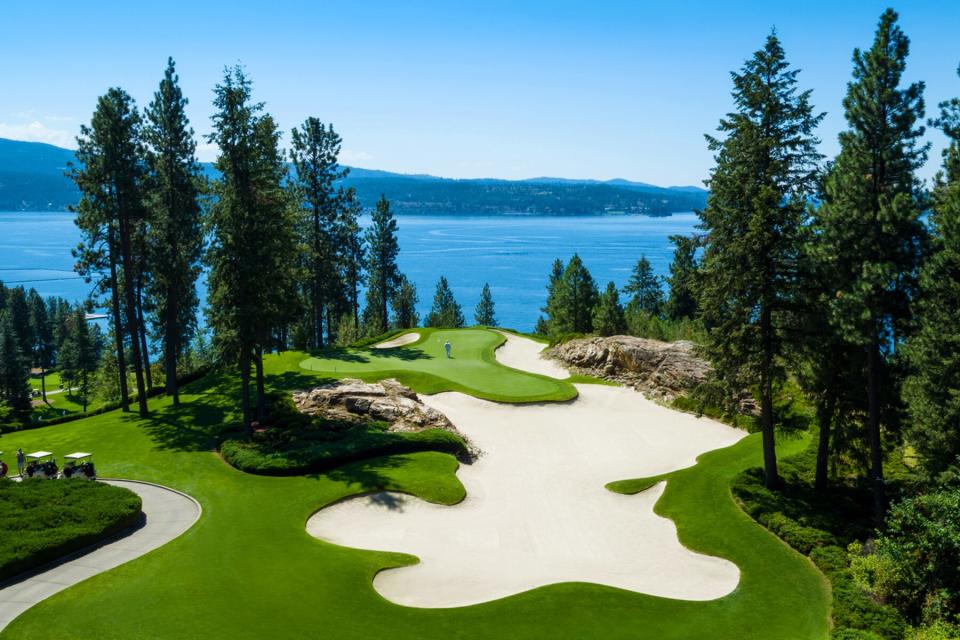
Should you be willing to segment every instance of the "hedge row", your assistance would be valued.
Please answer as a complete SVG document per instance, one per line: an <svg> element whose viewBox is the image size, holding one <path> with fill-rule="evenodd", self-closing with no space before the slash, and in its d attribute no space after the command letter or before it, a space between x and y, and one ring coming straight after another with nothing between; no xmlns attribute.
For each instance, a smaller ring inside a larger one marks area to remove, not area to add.
<svg viewBox="0 0 960 640"><path fill-rule="evenodd" d="M11 480L0 480L0 582L69 554L131 527L140 522L142 503L140 497L127 489L85 480L59 480L28 479L18 483Z"/></svg>

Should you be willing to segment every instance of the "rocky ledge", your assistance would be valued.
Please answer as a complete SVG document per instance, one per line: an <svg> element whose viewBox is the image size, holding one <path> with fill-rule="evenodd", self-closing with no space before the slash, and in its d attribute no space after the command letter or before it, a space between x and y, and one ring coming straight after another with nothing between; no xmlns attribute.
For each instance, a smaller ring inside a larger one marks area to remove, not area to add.
<svg viewBox="0 0 960 640"><path fill-rule="evenodd" d="M330 419L355 421L374 420L390 423L390 431L419 431L432 428L438 428L458 433L455 427L444 414L423 404L415 392L393 378L373 383L368 383L355 379L345 379L338 382L293 394L294 403L301 412Z"/></svg>
<svg viewBox="0 0 960 640"><path fill-rule="evenodd" d="M613 336L576 339L550 349L546 354L579 373L591 375L633 387L657 399L669 401L695 387L706 380L711 370L709 362L694 353L694 344L688 341L666 342L629 336Z"/></svg>

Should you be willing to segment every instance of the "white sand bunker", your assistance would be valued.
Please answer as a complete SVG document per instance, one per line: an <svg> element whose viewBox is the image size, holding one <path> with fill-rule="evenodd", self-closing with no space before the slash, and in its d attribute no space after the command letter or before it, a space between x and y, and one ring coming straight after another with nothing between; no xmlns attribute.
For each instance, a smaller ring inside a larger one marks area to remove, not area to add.
<svg viewBox="0 0 960 640"><path fill-rule="evenodd" d="M578 385L579 399L567 404L509 405L488 402L458 393L445 393L423 398L427 404L441 411L485 453L475 464L461 467L457 474L467 489L467 499L455 506L433 505L412 497L391 493L349 499L317 512L306 524L311 535L345 546L410 553L422 560L418 565L380 572L373 582L377 592L397 604L420 607L453 607L489 601L548 584L573 581L592 582L664 597L707 601L730 593L739 582L739 569L727 560L691 552L679 543L673 522L653 514L653 506L666 486L662 483L636 496L616 495L603 487L612 480L655 475L694 464L699 453L733 444L745 434L718 423L669 410L628 389L593 385Z"/></svg>
<svg viewBox="0 0 960 640"><path fill-rule="evenodd" d="M542 357L541 353L547 346L527 338L520 337L506 332L497 332L506 337L506 342L499 347L495 354L497 360L502 364L509 367L558 379L564 379L569 377L569 372L554 361Z"/></svg>
<svg viewBox="0 0 960 640"><path fill-rule="evenodd" d="M387 349L401 347L415 342L420 338L420 334L417 332L410 332L389 340L374 345L374 348L379 349Z"/></svg>

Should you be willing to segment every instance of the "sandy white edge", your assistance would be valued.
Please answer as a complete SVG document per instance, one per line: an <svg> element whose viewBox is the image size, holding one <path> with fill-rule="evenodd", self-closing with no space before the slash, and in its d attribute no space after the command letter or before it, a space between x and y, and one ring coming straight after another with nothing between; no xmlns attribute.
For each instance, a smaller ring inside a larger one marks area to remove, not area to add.
<svg viewBox="0 0 960 640"><path fill-rule="evenodd" d="M405 606L433 608L456 607L487 602L549 584L574 581L586 581L664 597L690 601L709 600L729 594L740 584L740 569L729 560L691 550L679 541L674 521L656 515L653 508L662 495L666 483L662 481L635 496L625 496L606 490L606 483L619 478L651 476L695 465L699 454L733 445L747 434L724 425L663 407L624 387L578 388L582 396L571 404L550 403L537 407L541 411L575 412L600 409L593 402L611 394L620 395L659 423L665 418L682 432L667 431L667 441L690 441L690 436L703 436L713 444L695 447L663 468L642 470L633 467L634 459L628 466L603 472L607 477L590 479L575 489L591 487L592 494L579 496L590 503L603 502L646 514L645 529L652 526L661 529L654 542L668 543L671 548L652 552L653 559L668 560L668 565L651 571L646 584L636 584L633 578L612 576L532 576L510 575L503 585L488 582L479 592L468 584L474 579L466 570L458 575L438 575L450 559L431 557L436 542L417 548L395 544L394 527L400 523L383 521L363 504L379 497L399 500L403 507L427 516L445 511L444 520L434 521L426 533L443 538L458 534L456 530L442 531L448 517L456 518L456 512L473 508L479 487L481 497L488 489L469 480L495 458L482 458L478 463L456 471L468 490L465 500L454 506L432 505L417 498L389 492L352 496L321 509L308 518L307 529L312 536L342 546L399 552L414 556L420 561L416 566L381 570L374 576L373 587L386 599ZM509 367L541 373L541 365L557 366L539 356L545 345L503 332L508 340L496 352L496 360ZM529 411L535 407L502 406L453 392L424 398L433 407L446 413L463 429L459 420L488 410ZM728 434L718 440L707 432L689 433L694 424L710 425ZM427 583L416 579L430 573L438 588L432 594L423 589ZM387 538L366 535L376 530L388 531ZM554 426L563 421L563 415L544 420ZM520 574L518 562L513 569L499 575ZM511 342L522 349L500 350ZM484 421L488 425L506 422L496 419ZM492 443L502 451L506 442ZM691 591L691 576L697 585ZM455 407L463 402L473 406ZM633 556L632 547L625 552ZM632 527L632 538L638 532Z"/></svg>
<svg viewBox="0 0 960 640"><path fill-rule="evenodd" d="M562 380L570 377L570 372L551 359L543 357L542 353L548 346L531 339L500 330L493 330L507 339L495 349L495 358L499 364L522 371Z"/></svg>
<svg viewBox="0 0 960 640"><path fill-rule="evenodd" d="M148 481L112 478L97 478L104 483L124 487L138 494L143 501L142 510L146 517L146 525L127 533L120 533L107 540L70 554L37 570L22 579L15 578L0 589L0 633L17 617L38 603L76 584L138 558L169 543L193 527L202 515L202 506L195 498L178 490ZM157 496L164 496L176 504L165 504L156 500Z"/></svg>
<svg viewBox="0 0 960 640"><path fill-rule="evenodd" d="M378 349L387 349L401 347L415 342L420 339L420 332L409 332L395 338L374 345L373 348Z"/></svg>

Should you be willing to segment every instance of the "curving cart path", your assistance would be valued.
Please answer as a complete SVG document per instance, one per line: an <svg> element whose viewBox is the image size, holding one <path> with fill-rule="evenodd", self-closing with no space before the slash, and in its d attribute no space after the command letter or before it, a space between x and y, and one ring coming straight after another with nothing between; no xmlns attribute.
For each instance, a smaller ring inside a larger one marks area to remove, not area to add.
<svg viewBox="0 0 960 640"><path fill-rule="evenodd" d="M138 494L142 500L142 511L147 517L144 525L130 533L95 546L90 550L70 555L68 560L49 565L23 579L17 580L0 589L0 631L22 613L43 600L75 584L137 558L164 545L187 531L201 516L201 507L192 497L169 488L145 482L126 480L103 480L105 483L126 488Z"/></svg>

